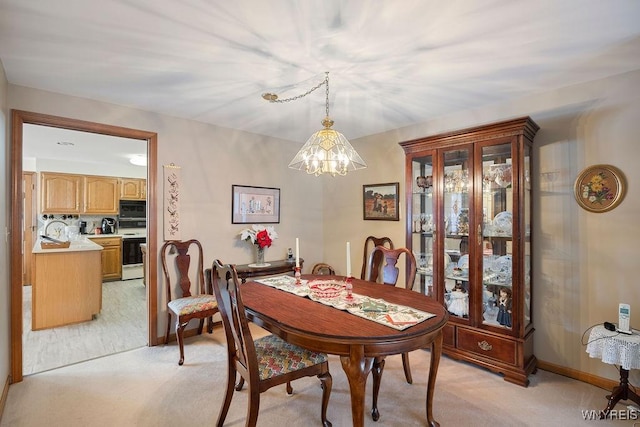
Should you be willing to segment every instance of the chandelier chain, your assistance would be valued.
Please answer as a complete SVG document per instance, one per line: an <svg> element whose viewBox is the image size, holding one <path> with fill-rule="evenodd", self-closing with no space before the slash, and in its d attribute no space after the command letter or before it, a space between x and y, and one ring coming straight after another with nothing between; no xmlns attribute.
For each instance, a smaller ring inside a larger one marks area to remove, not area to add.
<svg viewBox="0 0 640 427"><path fill-rule="evenodd" d="M269 102L274 103L284 103L294 101L305 97L310 94L324 85L326 85L326 111L328 117L328 95L329 89L328 82L329 78L328 76L329 72L325 72L326 75L324 80L304 93L290 98L282 99L268 99Z"/></svg>

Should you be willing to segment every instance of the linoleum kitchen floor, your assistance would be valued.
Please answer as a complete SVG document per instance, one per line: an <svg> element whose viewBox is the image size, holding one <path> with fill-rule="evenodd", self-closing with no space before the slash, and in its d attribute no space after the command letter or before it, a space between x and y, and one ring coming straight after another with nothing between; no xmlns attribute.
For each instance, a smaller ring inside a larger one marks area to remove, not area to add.
<svg viewBox="0 0 640 427"><path fill-rule="evenodd" d="M23 375L29 375L112 354L141 347L147 346L146 291L141 278L124 281L103 282L103 293L102 310L95 320L72 325L36 331L31 331L31 286L23 286Z"/></svg>

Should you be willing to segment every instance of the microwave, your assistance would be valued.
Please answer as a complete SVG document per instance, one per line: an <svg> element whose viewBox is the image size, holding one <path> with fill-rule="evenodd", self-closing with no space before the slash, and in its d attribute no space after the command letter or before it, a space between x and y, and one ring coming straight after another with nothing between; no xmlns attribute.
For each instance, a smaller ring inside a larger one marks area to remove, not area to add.
<svg viewBox="0 0 640 427"><path fill-rule="evenodd" d="M120 200L119 211L119 218L127 220L139 220L146 219L146 201L142 200Z"/></svg>

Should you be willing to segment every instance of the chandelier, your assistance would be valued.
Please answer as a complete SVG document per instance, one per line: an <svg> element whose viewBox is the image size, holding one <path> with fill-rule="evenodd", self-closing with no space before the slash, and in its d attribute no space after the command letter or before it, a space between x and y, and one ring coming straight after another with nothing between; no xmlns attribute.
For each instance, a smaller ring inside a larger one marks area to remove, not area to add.
<svg viewBox="0 0 640 427"><path fill-rule="evenodd" d="M313 174L317 176L327 173L333 176L344 175L350 170L355 170L366 168L366 164L351 145L345 136L330 127L335 123L329 118L329 73L325 71L325 79L320 83L303 94L290 98L279 100L277 95L272 93L266 93L262 95L264 99L272 103L293 101L305 97L325 84L326 90L326 97L325 110L326 116L322 122L324 128L314 133L307 141L289 164L289 168L305 171L309 174Z"/></svg>

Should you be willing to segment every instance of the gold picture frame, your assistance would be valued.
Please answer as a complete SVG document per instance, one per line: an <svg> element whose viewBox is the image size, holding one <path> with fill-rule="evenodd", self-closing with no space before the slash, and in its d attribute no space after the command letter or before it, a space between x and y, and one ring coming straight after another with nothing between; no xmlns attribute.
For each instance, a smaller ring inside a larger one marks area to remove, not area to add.
<svg viewBox="0 0 640 427"><path fill-rule="evenodd" d="M612 210L622 202L626 192L626 182L623 173L617 168L613 166L604 164L600 164L587 167L578 176L574 185L574 195L577 202L582 208L588 211L598 213L606 212Z"/></svg>

